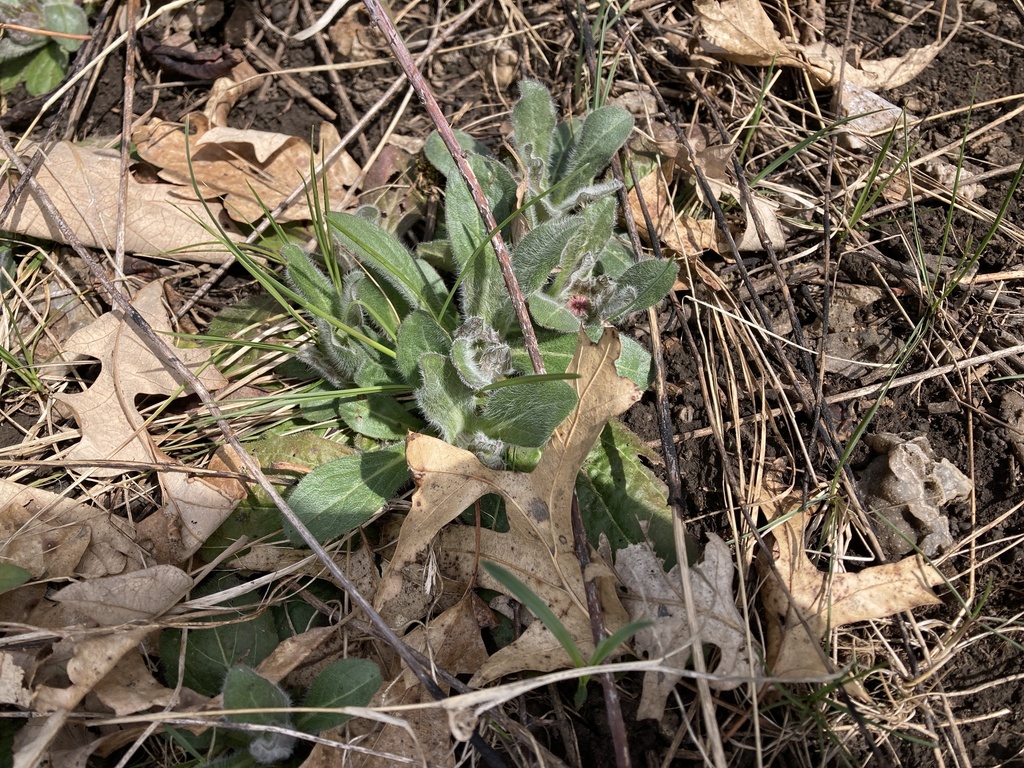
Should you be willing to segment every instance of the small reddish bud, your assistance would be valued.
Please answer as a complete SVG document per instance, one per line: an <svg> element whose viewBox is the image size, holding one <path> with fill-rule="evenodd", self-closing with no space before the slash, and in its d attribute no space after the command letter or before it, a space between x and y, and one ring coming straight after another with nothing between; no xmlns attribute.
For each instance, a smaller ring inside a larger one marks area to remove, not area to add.
<svg viewBox="0 0 1024 768"><path fill-rule="evenodd" d="M569 298L567 305L568 310L574 315L582 319L586 319L589 315L591 310L591 301L587 296L576 295Z"/></svg>

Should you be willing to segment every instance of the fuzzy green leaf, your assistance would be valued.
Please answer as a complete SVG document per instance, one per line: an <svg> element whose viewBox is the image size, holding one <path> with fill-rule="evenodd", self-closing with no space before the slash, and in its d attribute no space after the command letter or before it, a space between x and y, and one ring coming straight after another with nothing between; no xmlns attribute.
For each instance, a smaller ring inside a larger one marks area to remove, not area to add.
<svg viewBox="0 0 1024 768"><path fill-rule="evenodd" d="M379 284L365 277L354 283L354 292L357 304L364 311L375 327L379 328L392 339L396 338L401 318L409 313L409 308L400 297L386 295Z"/></svg>
<svg viewBox="0 0 1024 768"><path fill-rule="evenodd" d="M470 432L476 407L473 391L465 385L448 357L433 353L427 353L422 356L419 363L423 385L416 391L416 398L422 414L441 434L445 441L454 442L457 436Z"/></svg>
<svg viewBox="0 0 1024 768"><path fill-rule="evenodd" d="M564 172L569 162L579 134L582 129L583 122L582 118L570 118L558 123L552 136L551 159L549 163L549 169L552 174L550 178L552 182L558 182L564 178Z"/></svg>
<svg viewBox="0 0 1024 768"><path fill-rule="evenodd" d="M653 383L653 366L650 352L631 337L621 336L622 347L620 356L616 362L616 368L619 374L635 382L642 390L646 390Z"/></svg>
<svg viewBox="0 0 1024 768"><path fill-rule="evenodd" d="M532 189L539 191L547 185L548 170L552 149L552 137L556 123L556 115L554 103L546 88L538 82L531 80L522 80L519 84L521 96L513 109L512 117L514 142L521 161L525 167L528 179Z"/></svg>
<svg viewBox="0 0 1024 768"><path fill-rule="evenodd" d="M224 710L249 709L280 709L289 707L291 703L286 693L276 684L260 675L252 669L245 666L235 666L227 673L224 683L223 698ZM231 722L289 727L292 719L287 712L256 712L250 713L227 714L226 718Z"/></svg>
<svg viewBox="0 0 1024 768"><path fill-rule="evenodd" d="M55 44L50 43L39 50L30 57L22 72L26 89L31 96L40 96L56 88L64 79L68 64L68 53Z"/></svg>
<svg viewBox="0 0 1024 768"><path fill-rule="evenodd" d="M485 430L489 435L505 442L526 447L539 447L545 444L553 432L576 406L578 399L573 389L562 381L532 381L521 385L504 387L492 391L487 398L483 410L483 421Z"/></svg>
<svg viewBox="0 0 1024 768"><path fill-rule="evenodd" d="M572 243L573 253L580 254L589 252L596 254L601 253L612 238L617 208L615 198L606 198L594 202L581 209L579 215L584 219L584 224L578 232ZM573 265L569 262L562 262L563 269L569 268Z"/></svg>
<svg viewBox="0 0 1024 768"><path fill-rule="evenodd" d="M286 693L276 684L249 668L239 666L231 669L226 676L223 696L224 708L228 710L245 709L280 709L289 707L291 703ZM267 731L243 731L248 740L249 753L258 763L265 764L280 762L289 758L294 750L295 738L289 735ZM263 726L291 727L291 718L289 712L251 712L225 715L228 721Z"/></svg>
<svg viewBox="0 0 1024 768"><path fill-rule="evenodd" d="M633 252L625 246L613 239L608 241L602 250L600 250L597 262L597 271L618 280L624 273L636 263Z"/></svg>
<svg viewBox="0 0 1024 768"><path fill-rule="evenodd" d="M380 356L375 356L368 352L360 362L359 367L354 378L355 384L360 387L369 388L380 386L401 385L405 383L401 378L391 359ZM359 349L366 351L361 347L355 347Z"/></svg>
<svg viewBox="0 0 1024 768"><path fill-rule="evenodd" d="M463 317L477 316L482 318L490 325L497 327L499 315L509 307L509 299L489 235L467 186L460 177L450 177L446 186L445 207L447 231L452 253L459 268L460 301ZM469 160L497 221L502 221L509 215L516 192L516 184L506 168L498 163L472 155Z"/></svg>
<svg viewBox="0 0 1024 768"><path fill-rule="evenodd" d="M529 232L515 247L513 255L513 267L522 292L525 297L531 296L544 286L556 266L575 259L575 252L570 253L569 249L576 247L573 241L580 239L581 229L587 223L582 216L571 216L542 223Z"/></svg>
<svg viewBox="0 0 1024 768"><path fill-rule="evenodd" d="M318 541L325 542L338 537L365 523L377 513L409 478L403 449L387 449L345 457L320 466L304 477L288 498L288 503ZM302 546L302 538L285 520L285 532L295 546Z"/></svg>
<svg viewBox="0 0 1024 768"><path fill-rule="evenodd" d="M43 5L44 25L47 30L66 34L83 35L88 33L88 20L83 9L71 2L50 2ZM78 50L84 40L58 37L53 37L53 41L64 50L70 53Z"/></svg>
<svg viewBox="0 0 1024 768"><path fill-rule="evenodd" d="M435 130L428 137L424 145L424 153L430 163L446 177L458 176L458 172L454 160L438 134ZM487 146L470 135L460 131L454 131L457 142L468 153L484 157L491 157L492 153Z"/></svg>
<svg viewBox="0 0 1024 768"><path fill-rule="evenodd" d="M293 244L287 244L281 249L286 265L286 273L291 286L309 303L311 310L322 315L333 316L337 307L338 293L334 285L313 261L311 257L304 250Z"/></svg>
<svg viewBox="0 0 1024 768"><path fill-rule="evenodd" d="M251 541L281 531L281 513L261 488L254 486L250 490L249 494L203 545L199 555L209 562L244 535ZM335 459L355 454L354 449L341 443L318 436L308 429L303 431L263 438L246 446L261 467L270 468L274 463L293 464L315 467ZM325 420L337 418L332 411L321 414L313 414ZM323 398L327 402L335 402L337 398L335 392L333 396ZM309 418L314 422L321 419ZM334 392L325 388L326 393Z"/></svg>
<svg viewBox="0 0 1024 768"><path fill-rule="evenodd" d="M419 369L419 360L425 353L434 352L446 356L451 349L452 341L451 336L436 322L430 314L420 309L406 316L399 329L396 350L398 368L405 380L413 386L421 381Z"/></svg>
<svg viewBox="0 0 1024 768"><path fill-rule="evenodd" d="M183 684L201 694L211 696L219 694L228 670L240 663L258 665L274 650L278 641L275 625L269 612L256 613L258 598L250 594L221 602L220 607L225 609L238 608L234 615L229 610L199 621L217 622L217 626L206 629L190 629L184 659ZM173 687L177 682L181 644L181 631L167 630L160 637L160 658L169 683ZM238 587L243 583L239 578L230 574L216 574L192 591L192 598L205 597L220 591Z"/></svg>
<svg viewBox="0 0 1024 768"><path fill-rule="evenodd" d="M325 668L313 682L303 702L304 707L315 708L362 707L369 704L382 682L379 668L371 661L355 658L348 658L337 661ZM349 719L349 715L326 713L299 713L296 717L296 727L303 732L314 734L340 725Z"/></svg>
<svg viewBox="0 0 1024 768"><path fill-rule="evenodd" d="M527 299L530 312L534 319L541 327L562 332L568 334L574 333L578 330L581 320L566 309L564 303L544 292L537 292Z"/></svg>
<svg viewBox="0 0 1024 768"><path fill-rule="evenodd" d="M408 431L417 431L423 427L422 422L414 416L395 399L391 396L382 394L372 394L362 397L349 399L338 402L334 408L339 417L349 428L358 433L382 441L394 441L404 439Z"/></svg>
<svg viewBox="0 0 1024 768"><path fill-rule="evenodd" d="M450 356L451 361L466 386L473 390L479 390L492 384L511 372L511 352L509 347L494 328L488 325L480 317L469 317L455 333Z"/></svg>
<svg viewBox="0 0 1024 768"><path fill-rule="evenodd" d="M608 165L615 153L622 147L633 128L633 118L626 110L617 106L606 106L589 113L585 119L581 130L567 158L562 177L571 179L569 185L556 192L557 201L563 200L571 196L574 190L591 183L599 172Z"/></svg>
<svg viewBox="0 0 1024 768"><path fill-rule="evenodd" d="M414 258L409 252L393 235L377 225L353 214L338 212L328 212L327 217L331 232L341 247L366 268L372 271L377 277L394 286L409 303L412 308L425 308L438 315L448 293L443 280L431 266L422 260Z"/></svg>
<svg viewBox="0 0 1024 768"><path fill-rule="evenodd" d="M629 301L617 309L615 314L606 319L613 321L634 312L645 309L661 301L673 287L678 275L678 267L675 262L668 260L648 259L635 264L620 276L617 281L619 295L629 295Z"/></svg>

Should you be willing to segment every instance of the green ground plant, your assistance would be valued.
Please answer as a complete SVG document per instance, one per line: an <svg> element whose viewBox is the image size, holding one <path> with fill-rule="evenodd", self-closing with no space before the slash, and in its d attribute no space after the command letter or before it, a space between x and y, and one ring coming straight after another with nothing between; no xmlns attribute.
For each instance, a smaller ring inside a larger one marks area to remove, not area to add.
<svg viewBox="0 0 1024 768"><path fill-rule="evenodd" d="M70 54L78 50L82 43L81 39L59 35L86 35L89 30L87 16L81 5L69 0L0 0L0 23L6 25L0 38L0 92L9 92L22 81L30 95L37 96L52 90L62 81L67 72ZM43 33L59 33L51 36Z"/></svg>
<svg viewBox="0 0 1024 768"><path fill-rule="evenodd" d="M284 277L245 259L263 285L309 327L313 341L297 351L297 357L326 382L303 408L304 417L321 424L332 417L371 444L373 449L323 465L302 480L288 501L321 540L335 537L365 522L407 479L402 442L408 430L431 431L452 444L470 450L491 467L528 466L532 450L539 449L576 405L576 395L563 379L582 325L595 338L603 324L615 323L662 300L676 280L676 265L662 260L639 261L616 231L618 182L600 176L632 131L632 117L618 106L601 107L583 118L558 122L551 97L540 84L524 80L512 117L511 157L503 162L470 136L458 136L511 250L513 268L536 327L547 374L533 375L497 260L468 188L436 133L426 142L425 155L445 179L444 215L438 238L420 245L415 254L379 223L379 212L367 206L353 213L329 212L318 225L319 254L288 244L283 249ZM645 388L649 382L650 356L633 340L625 338L618 370Z"/></svg>

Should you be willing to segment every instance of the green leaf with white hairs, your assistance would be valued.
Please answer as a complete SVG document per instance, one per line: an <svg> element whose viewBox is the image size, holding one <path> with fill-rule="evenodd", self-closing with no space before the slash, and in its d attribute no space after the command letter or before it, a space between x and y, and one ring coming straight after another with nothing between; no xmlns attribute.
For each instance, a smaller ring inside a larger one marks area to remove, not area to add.
<svg viewBox="0 0 1024 768"><path fill-rule="evenodd" d="M264 709L287 709L291 704L289 697L279 686L251 669L239 666L230 670L226 676L223 694L223 702L225 710ZM242 731L248 741L249 753L260 764L270 764L280 762L289 758L294 750L295 738L289 735L267 731ZM228 721L259 726L274 726L291 729L291 717L289 712L249 712L225 715Z"/></svg>
<svg viewBox="0 0 1024 768"><path fill-rule="evenodd" d="M382 509L409 477L403 449L394 448L368 452L341 458L319 466L303 478L288 497L288 503L317 540L322 543L338 537L364 524ZM286 534L295 546L303 546L302 540L295 529L285 521L284 526Z"/></svg>
<svg viewBox="0 0 1024 768"><path fill-rule="evenodd" d="M448 357L434 353L425 353L419 361L422 385L416 392L416 398L422 414L441 434L445 441L454 443L457 437L471 432L476 409L474 392L465 385Z"/></svg>
<svg viewBox="0 0 1024 768"><path fill-rule="evenodd" d="M404 246L393 235L377 225L355 215L341 212L329 212L326 216L333 236L340 247L344 249L365 268L371 271L377 278L390 284L407 300L412 308L424 308L438 315L448 293L441 276L428 264L422 260L414 258Z"/></svg>
<svg viewBox="0 0 1024 768"><path fill-rule="evenodd" d="M634 312L645 309L658 303L669 293L678 278L678 265L672 260L646 259L633 265L617 279L617 297L628 297L628 301L623 299L620 306L614 312L605 319L612 321L623 318Z"/></svg>
<svg viewBox="0 0 1024 768"><path fill-rule="evenodd" d="M579 238L582 227L587 223L581 215L543 222L529 232L516 246L513 253L513 267L523 295L528 298L542 288L548 280L553 270L561 263L571 260L571 255L567 251L573 241Z"/></svg>
<svg viewBox="0 0 1024 768"><path fill-rule="evenodd" d="M292 705L288 696L278 685L262 676L252 669L245 666L236 666L227 672L224 683L223 698L224 709L229 710L258 709L286 709ZM291 718L289 712L253 712L224 715L231 722L261 725L273 725L290 728Z"/></svg>
<svg viewBox="0 0 1024 768"><path fill-rule="evenodd" d="M530 187L535 191L542 191L547 185L549 164L551 157L554 130L556 125L556 115L554 103L546 88L538 82L526 79L519 83L521 96L515 105L512 112L513 140L521 162L525 169Z"/></svg>
<svg viewBox="0 0 1024 768"><path fill-rule="evenodd" d="M651 386L654 377L653 366L650 352L629 336L621 336L622 347L620 356L616 362L616 368L619 374L631 380L644 390Z"/></svg>
<svg viewBox="0 0 1024 768"><path fill-rule="evenodd" d="M453 158L437 132L433 131L428 137L424 145L424 153L430 163L446 177L458 176L458 171ZM468 153L484 157L492 157L491 150L484 144L470 135L460 131L454 131L455 137L459 145Z"/></svg>
<svg viewBox="0 0 1024 768"><path fill-rule="evenodd" d="M550 179L552 183L562 180L565 176L564 172L569 162L570 157L577 142L577 138L582 129L583 119L573 117L558 123L552 136L551 159L549 163Z"/></svg>
<svg viewBox="0 0 1024 768"><path fill-rule="evenodd" d="M600 171L608 165L615 154L624 144L633 128L633 117L624 109L617 106L604 106L588 114L567 158L560 178L570 178L570 184L555 193L556 202L567 199L574 191L591 183Z"/></svg>
<svg viewBox="0 0 1024 768"><path fill-rule="evenodd" d="M597 261L597 268L599 272L616 280L636 263L632 251L612 238L599 253Z"/></svg>
<svg viewBox="0 0 1024 768"><path fill-rule="evenodd" d="M380 670L372 661L356 658L346 658L335 662L325 668L315 679L302 703L302 707L317 708L363 707L368 706L382 682ZM295 721L296 727L303 732L313 734L341 725L349 719L349 715L338 713L323 713L305 712L296 714Z"/></svg>
<svg viewBox="0 0 1024 768"><path fill-rule="evenodd" d="M43 22L44 28L50 31L72 35L86 35L89 31L88 21L85 11L80 7L72 2L46 2L43 6ZM53 42L69 53L77 51L84 41L80 39L61 37L52 37Z"/></svg>
<svg viewBox="0 0 1024 768"><path fill-rule="evenodd" d="M62 82L66 75L69 61L68 53L56 44L49 43L34 53L24 58L26 62L21 70L21 75L24 79L25 87L31 97L40 96L53 90ZM23 59L19 59L10 63L16 64Z"/></svg>
<svg viewBox="0 0 1024 768"><path fill-rule="evenodd" d="M558 203L556 209L565 215L572 212L578 207L613 196L621 186L617 180L612 179L604 182L599 182L578 187L566 186L568 192L565 198Z"/></svg>
<svg viewBox="0 0 1024 768"><path fill-rule="evenodd" d="M401 319L409 313L408 305L401 296L388 296L379 284L364 275L362 279L355 281L354 286L355 303L366 313L376 327L381 329L392 341L396 338Z"/></svg>
<svg viewBox="0 0 1024 768"><path fill-rule="evenodd" d="M488 358L483 355L471 339L465 338L458 338L453 342L450 358L462 381L472 390L478 390L495 382L498 377L508 372L506 368L488 364ZM491 355L491 360L496 356Z"/></svg>
<svg viewBox="0 0 1024 768"><path fill-rule="evenodd" d="M489 235L467 185L460 177L451 177L446 185L445 204L447 231L452 253L458 266L460 285L460 306L464 317L480 316L491 325L498 325L499 314L510 302ZM498 223L508 217L516 195L516 184L506 168L499 163L471 155L470 162Z"/></svg>
<svg viewBox="0 0 1024 768"><path fill-rule="evenodd" d="M486 399L483 410L482 425L487 434L504 442L527 447L540 447L544 445L558 426L572 411L578 402L576 392L563 381L526 381L520 385L507 386L491 391Z"/></svg>
<svg viewBox="0 0 1024 768"><path fill-rule="evenodd" d="M436 322L430 314L420 309L406 316L399 329L396 350L396 364L401 374L407 382L414 385L420 382L419 362L423 355L429 352L437 353L443 356L450 352L452 344L451 336Z"/></svg>
<svg viewBox="0 0 1024 768"><path fill-rule="evenodd" d="M583 467L585 478L578 481L581 513L589 541L596 547L601 534L606 535L613 552L629 545L652 541L659 558L675 563L675 544L667 488L643 461L653 462L658 460L657 452L649 447L634 433L617 420L611 420L604 428L599 439L589 453Z"/></svg>
<svg viewBox="0 0 1024 768"><path fill-rule="evenodd" d="M285 261L287 278L292 288L308 302L310 311L320 315L334 316L338 307L338 291L330 279L325 275L304 250L293 244L286 244L281 251Z"/></svg>
<svg viewBox="0 0 1024 768"><path fill-rule="evenodd" d="M334 406L334 410L340 420L352 430L362 435L378 440L391 442L403 439L409 431L419 431L423 425L421 421L410 413L398 400L391 396L379 393L340 401Z"/></svg>
<svg viewBox="0 0 1024 768"><path fill-rule="evenodd" d="M578 212L585 222L574 239L572 245L577 255L588 252L595 253L600 253L612 238L617 208L616 202L612 197L590 203ZM569 267L568 263L563 262L563 267Z"/></svg>
<svg viewBox="0 0 1024 768"><path fill-rule="evenodd" d="M473 390L479 390L492 384L511 372L511 352L508 344L494 328L490 326L480 317L469 317L455 333L450 358L456 370L466 386Z"/></svg>
<svg viewBox="0 0 1024 768"><path fill-rule="evenodd" d="M562 332L568 334L574 333L580 326L580 318L574 315L566 309L565 303L545 292L541 291L533 294L528 300L528 307L533 318L541 327Z"/></svg>

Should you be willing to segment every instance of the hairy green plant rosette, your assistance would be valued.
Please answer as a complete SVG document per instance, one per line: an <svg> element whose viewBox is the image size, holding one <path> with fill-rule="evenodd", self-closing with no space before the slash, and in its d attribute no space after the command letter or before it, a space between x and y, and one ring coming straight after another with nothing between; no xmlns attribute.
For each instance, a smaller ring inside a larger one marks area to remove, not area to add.
<svg viewBox="0 0 1024 768"><path fill-rule="evenodd" d="M465 183L436 133L426 140L425 155L445 178L444 212L435 240L420 245L416 254L379 223L379 211L368 206L353 212L329 212L317 225L321 254L313 255L294 245L284 247L285 283L265 271L258 276L272 292L296 303L313 336L296 355L328 384L317 392L344 404L330 409L339 423L374 447L360 457L347 457L320 467L298 483L288 500L321 541L338 536L368 521L409 476L401 467L404 431L432 431L451 444L474 452L488 467L508 467L511 448L520 458L543 446L578 402L564 375L582 325L595 338L602 328L659 302L674 285L678 269L672 261L639 260L616 230L618 182L603 173L632 130L633 118L620 107L602 107L583 118L557 122L553 99L539 83L524 81L513 114L512 155L503 162L468 135L458 136L511 251L512 266L536 327L547 374L535 376L524 353L523 339L487 231ZM625 338L618 369L645 388L650 381L650 355L633 340ZM369 484L366 494L351 490ZM316 416L326 413L320 400Z"/></svg>

